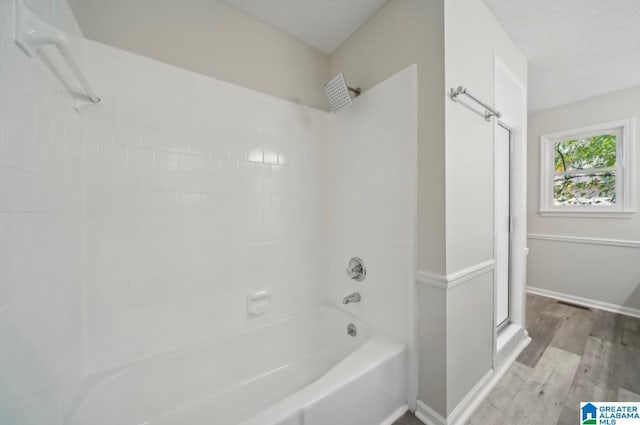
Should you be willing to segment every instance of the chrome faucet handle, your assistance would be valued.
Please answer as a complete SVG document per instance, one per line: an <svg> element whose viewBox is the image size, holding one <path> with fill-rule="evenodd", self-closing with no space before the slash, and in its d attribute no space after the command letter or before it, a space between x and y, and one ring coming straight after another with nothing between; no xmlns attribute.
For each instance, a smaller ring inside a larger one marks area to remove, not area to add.
<svg viewBox="0 0 640 425"><path fill-rule="evenodd" d="M354 280L358 281L362 281L366 276L366 269L363 261L357 257L353 257L350 261L346 269L346 273L348 277Z"/></svg>
<svg viewBox="0 0 640 425"><path fill-rule="evenodd" d="M353 279L358 279L363 273L363 269L361 265L357 264L352 267L347 268L346 270L347 276Z"/></svg>

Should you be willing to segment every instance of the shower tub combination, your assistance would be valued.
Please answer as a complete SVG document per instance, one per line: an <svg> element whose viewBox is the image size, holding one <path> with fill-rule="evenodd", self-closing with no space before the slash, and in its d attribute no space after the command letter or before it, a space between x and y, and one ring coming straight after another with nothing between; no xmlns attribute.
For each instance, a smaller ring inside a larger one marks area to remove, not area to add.
<svg viewBox="0 0 640 425"><path fill-rule="evenodd" d="M87 377L82 384L64 421L66 425L389 425L407 410L407 346L389 338L357 318L335 308L326 307L296 315L267 326L253 328L231 336L125 365ZM412 158L411 143L416 143L416 136L403 133L404 129L417 127L412 120L418 115L401 113L390 101L415 108L416 73L413 67L406 75L406 92L398 91L396 85L386 88L389 96L374 88L368 92L369 104L361 104L361 114L379 117L374 131L387 137L382 141L378 140L380 153L405 153ZM42 46L54 44L92 103L101 101L80 68L64 33L32 14L22 0L16 1L16 42L28 56L33 57ZM327 84L326 89L332 109L338 111L352 105L351 93L359 95L361 90L348 87L341 73ZM398 251L398 232L390 239L363 239L363 246L375 240L381 252ZM394 223L410 223L402 213L392 221L394 210L380 212L380 218L371 222L379 225L386 219ZM344 302L360 302L359 292L346 297ZM358 152L360 137L352 141L350 149ZM106 160L104 166L118 170L120 165ZM413 246L412 236L407 236L406 249ZM367 176L372 170L362 167L358 172ZM398 137L408 146L398 149ZM406 182L399 179L397 188L407 187ZM413 235L413 228L407 224L407 235ZM388 312L389 306L386 302L379 307ZM378 167L378 163L371 160L370 167ZM354 180L349 185L358 186L358 178ZM404 268L398 267L393 273L401 273ZM128 58L122 66L132 66ZM353 216L359 218L358 210L353 210ZM385 188L391 187L385 176ZM84 107L79 101L75 109ZM131 103L120 99L121 105ZM391 203L395 207L404 203Z"/></svg>
<svg viewBox="0 0 640 425"><path fill-rule="evenodd" d="M389 425L406 411L406 346L377 333L359 320L339 310L327 307L285 319L274 324L240 333L232 337L138 362L87 378L72 407L67 421L69 425L327 425ZM347 332L348 324L356 325L356 336Z"/></svg>

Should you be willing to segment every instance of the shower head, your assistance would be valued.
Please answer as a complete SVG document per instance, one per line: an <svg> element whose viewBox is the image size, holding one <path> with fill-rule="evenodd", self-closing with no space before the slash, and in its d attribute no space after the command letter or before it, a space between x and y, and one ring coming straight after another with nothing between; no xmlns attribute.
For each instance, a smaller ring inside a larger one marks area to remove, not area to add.
<svg viewBox="0 0 640 425"><path fill-rule="evenodd" d="M360 88L354 89L348 86L342 72L325 84L325 89L332 111L338 112L352 105L352 100L350 92L353 92L355 97L359 96L361 92Z"/></svg>

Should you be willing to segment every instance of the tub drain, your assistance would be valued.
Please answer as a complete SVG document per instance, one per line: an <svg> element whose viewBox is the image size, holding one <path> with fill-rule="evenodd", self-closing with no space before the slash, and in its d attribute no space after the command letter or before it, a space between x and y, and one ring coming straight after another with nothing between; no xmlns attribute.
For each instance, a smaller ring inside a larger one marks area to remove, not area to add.
<svg viewBox="0 0 640 425"><path fill-rule="evenodd" d="M357 331L356 327L353 323L349 323L347 327L347 334L353 337L356 337L357 335Z"/></svg>

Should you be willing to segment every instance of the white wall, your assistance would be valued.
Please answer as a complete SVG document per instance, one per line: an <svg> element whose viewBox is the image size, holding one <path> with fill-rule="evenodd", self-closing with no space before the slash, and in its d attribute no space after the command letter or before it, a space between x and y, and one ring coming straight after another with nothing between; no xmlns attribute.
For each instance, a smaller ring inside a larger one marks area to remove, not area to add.
<svg viewBox="0 0 640 425"><path fill-rule="evenodd" d="M347 307L386 333L407 342L412 278L415 266L417 103L415 66L363 95L350 110L335 118L330 136L328 114L96 43L74 40L75 52L104 103L74 111L74 99L39 59L27 60L13 42L11 1L0 0L0 335L0 411L11 423L60 424L81 379L98 371L269 322L334 300L338 304L351 282L342 288L343 270L350 255L361 255L370 267L361 305ZM64 5L34 2L33 7L46 19L74 34L80 34ZM273 289L272 311L258 318L246 315L245 295L264 288ZM335 280L328 284L328 233L336 254L331 258ZM353 205L352 186L360 187L366 197ZM354 240L348 230L353 224L363 236ZM329 136L333 138L331 167L327 161ZM346 149L358 157L356 174ZM327 172L336 173L329 184Z"/></svg>
<svg viewBox="0 0 640 425"><path fill-rule="evenodd" d="M362 94L349 109L330 115L329 152L329 278L330 299L345 310L358 316L389 336L404 343L408 342L408 325L411 312L409 308L414 280L415 260L417 173L415 158L417 150L417 67L413 65ZM360 257L365 262L367 273L365 280L360 282L349 279L344 272L351 257ZM341 306L343 297L357 290L362 296L362 303Z"/></svg>
<svg viewBox="0 0 640 425"><path fill-rule="evenodd" d="M412 64L417 64L418 82L418 151L416 159L419 165L418 170L418 246L417 259L420 269L440 273L445 270L444 173L444 107L440 97L444 81L444 43L443 0L390 0L329 57L329 67L331 76L343 71L349 83L366 90Z"/></svg>
<svg viewBox="0 0 640 425"><path fill-rule="evenodd" d="M164 62L302 104L327 110L328 104L323 87L328 78L328 59L326 55L275 29L247 15L216 0L118 0L114 1L94 0L69 0L86 36L91 39Z"/></svg>
<svg viewBox="0 0 640 425"><path fill-rule="evenodd" d="M493 199L493 126L466 108L445 98L446 125L447 251L447 274L493 258L493 202L487 202ZM476 0L455 0L445 2L445 90L463 85L479 98L494 105L495 85L495 57L499 58L520 80L526 81L527 61L483 2Z"/></svg>
<svg viewBox="0 0 640 425"><path fill-rule="evenodd" d="M77 36L81 36L83 35L78 23L67 1L65 0L26 0L25 2L39 17L48 22L63 30L65 33ZM7 0L2 0L0 3L13 4L15 1Z"/></svg>
<svg viewBox="0 0 640 425"><path fill-rule="evenodd" d="M417 65L418 83L418 150L416 158L418 173L418 189L416 257L417 269L442 274L445 270L445 257L444 108L441 96L444 84L444 2L440 0L390 0L332 54L329 59L330 74L343 71L350 84L366 90L413 63ZM423 390L434 395L446 387L446 358L445 349L446 345L443 316L445 300L441 297L427 295L419 288L424 326L415 334L420 352L424 353L418 372L415 364L410 370L410 378L430 383ZM410 408L415 409L417 385L415 381L409 393Z"/></svg>
<svg viewBox="0 0 640 425"><path fill-rule="evenodd" d="M14 43L14 14L12 1L0 0L0 413L0 422L8 424L61 424L66 409L83 374L82 329L81 248L81 151L80 119L73 109L73 101L40 58L28 59ZM63 1L32 1L32 7L37 13L73 33L77 28Z"/></svg>
<svg viewBox="0 0 640 425"><path fill-rule="evenodd" d="M331 55L329 65L331 73L344 71L350 84L367 89L397 68L413 62L418 64L418 241L417 264L419 285L418 289L419 399L441 418L446 418L472 388L493 366L494 346L492 261L494 256L493 221L493 126L460 105L451 103L446 94L449 88L463 85L492 104L495 91L495 57L499 57L526 86L526 60L481 0L451 0L443 1L391 0ZM447 289L448 285L485 263L489 264L457 287ZM473 341L473 349L469 349L469 341Z"/></svg>
<svg viewBox="0 0 640 425"><path fill-rule="evenodd" d="M529 115L529 150L528 217L530 238L528 242L530 250L528 273L528 286L606 304L613 308L620 306L635 310L640 315L640 272L637 267L640 256L640 217L637 212L626 218L617 219L607 218L543 217L538 214L540 182L539 145L540 135L631 117L640 117L640 86ZM636 172L635 187L636 199L640 199L640 173ZM640 163L640 151L636 148L636 168ZM640 145L640 132L636 132L635 146ZM557 237L568 237L574 241L558 240ZM542 240L537 235L545 235Z"/></svg>
<svg viewBox="0 0 640 425"><path fill-rule="evenodd" d="M86 209L85 324L87 364L89 373L281 318L326 303L326 113L291 103L88 41L89 72L105 104L85 110L83 114L86 182L84 192ZM247 317L245 303L247 293L269 287L274 291L272 311L259 318Z"/></svg>
<svg viewBox="0 0 640 425"><path fill-rule="evenodd" d="M424 307L431 305L434 299L445 299L446 310L440 333L446 335L445 350L439 354L445 358L434 358L433 351L420 351L421 374L419 398L436 417L445 418L460 412L455 410L473 388L493 368L494 350L493 276L494 242L493 182L494 150L494 126L461 104L451 102L448 96L449 89L462 85L469 89L473 94L491 104L495 103L495 64L497 59L501 60L519 80L526 84L527 62L482 0L446 0L444 4L445 83L440 95L445 109L445 119L446 273L438 275L429 270L419 271L421 283L432 287L419 290L420 319L419 330L438 334ZM446 384L441 392L432 388L433 382L443 378L444 373ZM443 373L441 364L446 365Z"/></svg>

